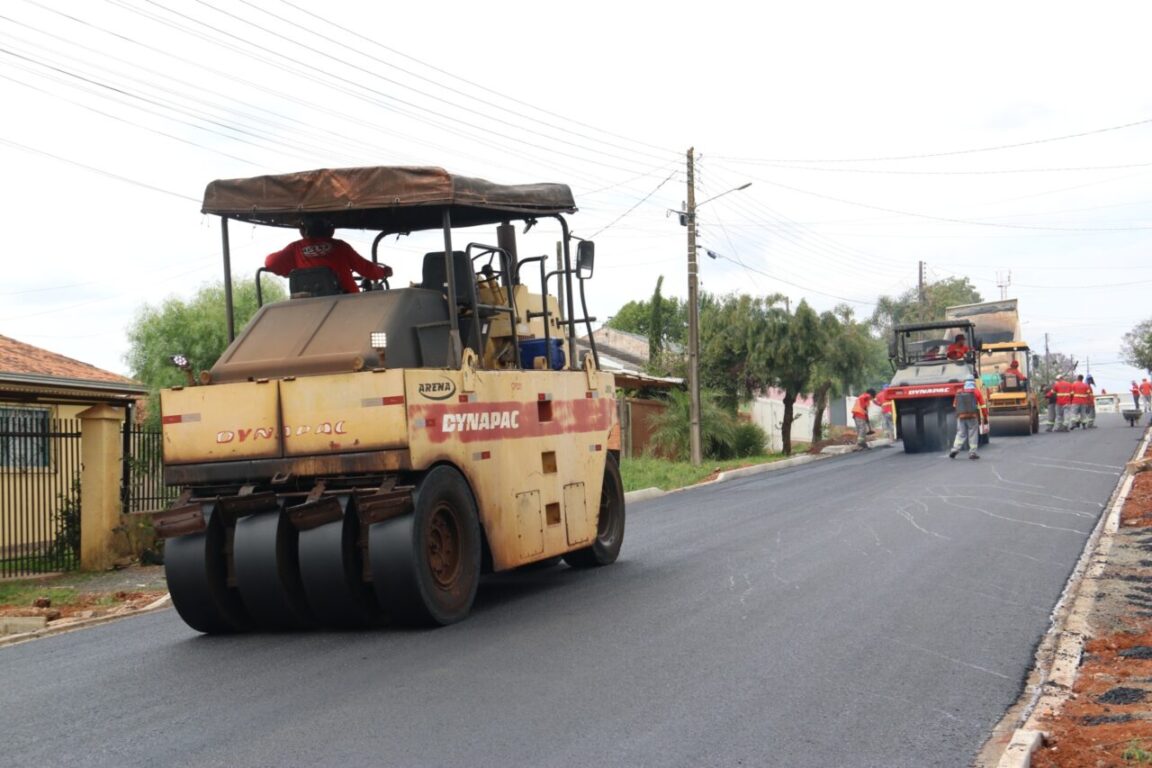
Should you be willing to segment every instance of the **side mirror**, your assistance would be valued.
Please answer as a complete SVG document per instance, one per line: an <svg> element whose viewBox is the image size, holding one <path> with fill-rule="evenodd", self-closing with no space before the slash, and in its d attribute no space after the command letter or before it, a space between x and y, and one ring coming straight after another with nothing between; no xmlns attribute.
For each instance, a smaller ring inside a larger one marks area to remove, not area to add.
<svg viewBox="0 0 1152 768"><path fill-rule="evenodd" d="M595 249L593 241L580 241L577 248L577 257L576 272L579 280L586 280L592 277L594 269L594 253Z"/></svg>

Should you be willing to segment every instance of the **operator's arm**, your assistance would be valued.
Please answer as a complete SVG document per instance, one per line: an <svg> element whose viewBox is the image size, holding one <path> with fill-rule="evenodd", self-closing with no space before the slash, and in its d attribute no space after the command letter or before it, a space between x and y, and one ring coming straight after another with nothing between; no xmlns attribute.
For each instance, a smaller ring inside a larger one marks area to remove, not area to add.
<svg viewBox="0 0 1152 768"><path fill-rule="evenodd" d="M369 261L356 252L352 246L343 241L335 241L343 244L341 250L345 255L346 262L351 269L362 276L371 279L382 279L390 277L393 273L389 265L379 264Z"/></svg>
<svg viewBox="0 0 1152 768"><path fill-rule="evenodd" d="M283 249L268 255L265 260L265 268L278 275L287 277L295 266L295 243L292 243Z"/></svg>

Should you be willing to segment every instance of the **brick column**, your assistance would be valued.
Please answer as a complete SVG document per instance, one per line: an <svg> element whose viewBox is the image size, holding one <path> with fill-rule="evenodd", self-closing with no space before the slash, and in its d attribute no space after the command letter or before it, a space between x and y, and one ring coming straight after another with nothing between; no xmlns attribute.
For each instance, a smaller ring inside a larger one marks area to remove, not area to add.
<svg viewBox="0 0 1152 768"><path fill-rule="evenodd" d="M81 421L82 459L81 486L81 568L85 570L108 570L116 558L114 543L121 512L120 487L122 452L121 431L126 411L106 405L97 405L77 414Z"/></svg>

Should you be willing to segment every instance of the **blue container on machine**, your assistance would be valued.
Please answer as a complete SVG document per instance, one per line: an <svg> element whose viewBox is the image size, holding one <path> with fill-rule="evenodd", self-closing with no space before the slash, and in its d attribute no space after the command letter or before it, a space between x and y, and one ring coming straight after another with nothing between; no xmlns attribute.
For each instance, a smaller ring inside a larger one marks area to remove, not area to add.
<svg viewBox="0 0 1152 768"><path fill-rule="evenodd" d="M535 369L537 358L543 358L547 356L546 348L544 339L532 339L519 342L522 365L525 369ZM551 347L550 364L551 370L560 370L564 367L565 357L562 347L562 340L558 338L547 339Z"/></svg>

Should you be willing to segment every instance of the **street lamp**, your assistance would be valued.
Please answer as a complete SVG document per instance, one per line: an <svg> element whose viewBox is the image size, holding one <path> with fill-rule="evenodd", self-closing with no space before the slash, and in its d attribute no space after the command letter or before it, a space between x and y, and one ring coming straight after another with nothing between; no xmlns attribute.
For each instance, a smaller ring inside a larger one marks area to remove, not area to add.
<svg viewBox="0 0 1152 768"><path fill-rule="evenodd" d="M701 411L699 377L699 332L698 281L695 209L728 193L748 189L750 182L711 197L699 204L695 203L694 174L694 147L687 151L687 202L680 221L688 228L688 359L688 370L690 401L690 451L692 465L699 466L702 462L701 434L700 417Z"/></svg>

